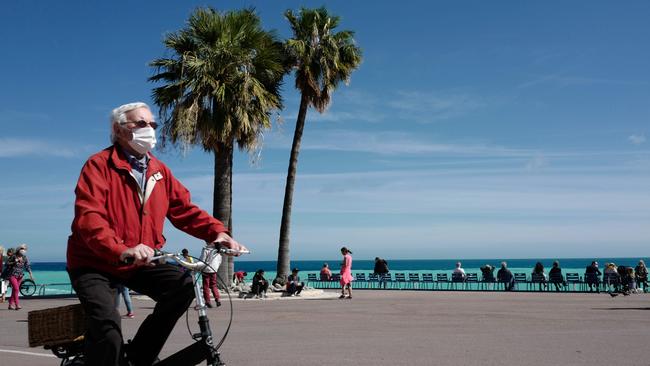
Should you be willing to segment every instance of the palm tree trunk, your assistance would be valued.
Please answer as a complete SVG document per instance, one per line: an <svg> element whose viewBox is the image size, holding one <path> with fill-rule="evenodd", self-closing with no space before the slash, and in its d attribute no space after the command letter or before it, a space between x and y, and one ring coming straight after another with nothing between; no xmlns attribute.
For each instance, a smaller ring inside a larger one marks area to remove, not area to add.
<svg viewBox="0 0 650 366"><path fill-rule="evenodd" d="M218 219L231 230L232 225L231 216L232 211L231 206L232 187L231 183L232 171L232 166L233 146L219 143L214 152L215 157L214 174L213 203L213 216ZM224 282L226 286L229 286L232 277L229 273L230 264L226 259L231 257L225 257L223 262L218 271L218 275ZM219 288L224 287L219 282Z"/></svg>
<svg viewBox="0 0 650 366"><path fill-rule="evenodd" d="M277 273L274 283L285 284L289 273L290 261L290 252L289 248L290 240L290 224L292 204L292 199L297 169L300 146L304 128L308 104L307 98L303 95L301 99L300 107L295 129L286 182L280 233L278 250Z"/></svg>
<svg viewBox="0 0 650 366"><path fill-rule="evenodd" d="M234 236L233 230L232 217L232 175L233 159L234 147L231 147L229 155L229 165L230 169L229 176L229 181L230 185L229 192L230 192L229 197L229 202L230 211L228 223L228 229L231 235ZM228 265L228 278L230 281L233 277L234 271L234 257L230 256L226 256Z"/></svg>

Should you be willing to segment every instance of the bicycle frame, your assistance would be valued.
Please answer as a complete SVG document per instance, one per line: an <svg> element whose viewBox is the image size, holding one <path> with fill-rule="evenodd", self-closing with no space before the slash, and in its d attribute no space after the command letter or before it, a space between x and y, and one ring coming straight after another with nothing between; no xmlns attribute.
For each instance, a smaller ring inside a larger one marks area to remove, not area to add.
<svg viewBox="0 0 650 366"><path fill-rule="evenodd" d="M205 302L202 292L201 285L193 273L193 280L196 304L195 308L199 315L199 322L200 333L195 334L191 337L197 341L193 344L160 361L156 366L174 366L197 365L204 361L211 366L218 366L225 365L220 359L220 355L214 346L214 344L207 314Z"/></svg>
<svg viewBox="0 0 650 366"><path fill-rule="evenodd" d="M201 285L194 273L202 271L208 265L205 263L189 263L179 254L166 253L160 252L161 254L151 259L153 261L165 258L171 258L175 260L182 266L194 272L192 276L195 294L196 307L199 317L198 321L200 332L192 335L192 338L197 341L190 345L157 363L156 366L178 366L197 365L204 361L210 366L220 366L225 365L220 358L220 354L214 345L213 338L207 314L205 301L202 292ZM230 254L235 252L229 249L215 249L221 254ZM247 251L237 253L249 253ZM214 268L215 272L218 269Z"/></svg>

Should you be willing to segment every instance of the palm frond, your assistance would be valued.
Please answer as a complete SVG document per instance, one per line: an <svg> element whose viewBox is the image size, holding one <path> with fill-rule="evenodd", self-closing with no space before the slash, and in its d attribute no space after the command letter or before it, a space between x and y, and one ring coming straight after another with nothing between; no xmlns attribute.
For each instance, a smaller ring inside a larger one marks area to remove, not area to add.
<svg viewBox="0 0 650 366"><path fill-rule="evenodd" d="M163 132L167 140L175 144L190 145L198 144L207 150L214 150L217 145L238 143L242 149L255 146L256 137L269 127L272 112L283 107L280 92L283 75L288 71L286 55L276 33L263 30L259 18L253 9L247 9L222 13L212 8L198 8L189 18L185 28L167 35L163 43L173 56L156 59L149 64L155 70L149 81L166 83L153 89L153 98L158 107L164 125Z"/></svg>
<svg viewBox="0 0 650 366"><path fill-rule="evenodd" d="M362 58L360 48L355 45L353 38L354 32L347 30L337 32L333 31L340 25L340 17L329 14L325 7L314 9L301 8L298 14L290 10L285 11L285 17L289 22L294 36L285 42L285 51L294 62L295 74L295 86L309 101L312 106L320 112L324 111L330 103L331 92L335 89L341 81L348 82L352 72L360 65Z"/></svg>

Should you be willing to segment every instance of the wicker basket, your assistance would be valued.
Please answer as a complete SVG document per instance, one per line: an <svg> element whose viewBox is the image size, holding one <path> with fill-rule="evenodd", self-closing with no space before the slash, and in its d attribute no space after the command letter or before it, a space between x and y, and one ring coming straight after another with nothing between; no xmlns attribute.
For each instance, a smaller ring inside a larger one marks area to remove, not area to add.
<svg viewBox="0 0 650 366"><path fill-rule="evenodd" d="M30 347L43 346L50 347L72 342L83 335L85 328L84 311L80 304L65 306L40 310L30 311L28 314L28 335Z"/></svg>

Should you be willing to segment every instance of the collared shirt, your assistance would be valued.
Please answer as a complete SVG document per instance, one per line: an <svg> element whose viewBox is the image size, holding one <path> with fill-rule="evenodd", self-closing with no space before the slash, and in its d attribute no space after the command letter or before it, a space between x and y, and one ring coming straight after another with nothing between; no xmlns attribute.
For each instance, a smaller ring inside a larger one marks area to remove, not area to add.
<svg viewBox="0 0 650 366"><path fill-rule="evenodd" d="M127 149L121 148L127 158L128 161L132 168L132 172L142 192L144 192L146 187L146 172L148 164L149 158L147 153L141 158L139 159L135 156L126 150Z"/></svg>

